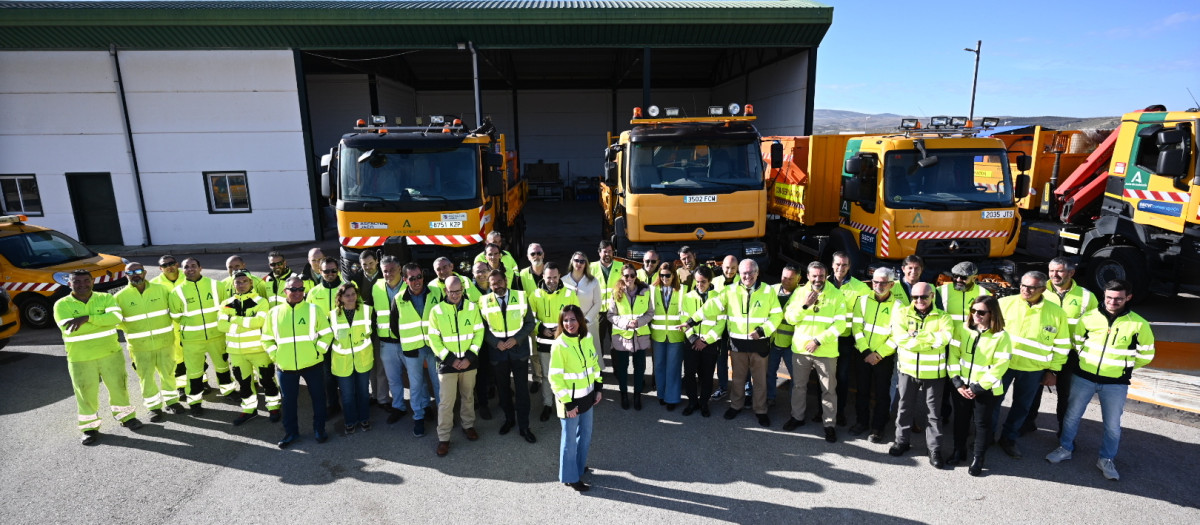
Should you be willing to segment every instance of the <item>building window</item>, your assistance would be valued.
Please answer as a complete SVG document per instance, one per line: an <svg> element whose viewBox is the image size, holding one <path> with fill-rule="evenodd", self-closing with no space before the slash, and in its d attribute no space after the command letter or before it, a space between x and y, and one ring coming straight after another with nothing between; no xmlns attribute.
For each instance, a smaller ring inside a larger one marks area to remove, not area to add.
<svg viewBox="0 0 1200 525"><path fill-rule="evenodd" d="M210 213L234 213L251 211L250 200L246 172L204 172L204 178Z"/></svg>
<svg viewBox="0 0 1200 525"><path fill-rule="evenodd" d="M43 210L37 183L35 176L30 174L22 175L0 175L0 188L3 192L3 212L7 215L23 214L30 216L43 216Z"/></svg>

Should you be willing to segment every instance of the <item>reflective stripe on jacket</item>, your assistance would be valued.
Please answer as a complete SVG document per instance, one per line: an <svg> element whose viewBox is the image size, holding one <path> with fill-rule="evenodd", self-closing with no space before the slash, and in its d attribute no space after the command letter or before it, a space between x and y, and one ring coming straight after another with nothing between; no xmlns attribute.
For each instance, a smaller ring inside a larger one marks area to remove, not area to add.
<svg viewBox="0 0 1200 525"><path fill-rule="evenodd" d="M900 296L893 294L883 301L879 301L873 293L859 297L852 318L852 332L855 339L855 347L862 353L876 352L882 357L887 357L896 353L897 346L892 336L891 319L893 314L906 306L906 301Z"/></svg>
<svg viewBox="0 0 1200 525"><path fill-rule="evenodd" d="M281 371L295 371L307 368L321 363L333 337L332 331L329 326L328 314L318 306L305 302L301 302L295 305L284 304L273 307L269 312L263 330L262 338L263 346Z"/></svg>
<svg viewBox="0 0 1200 525"><path fill-rule="evenodd" d="M1019 296L1009 296L999 300L1005 326L1005 332L1009 334L1013 346L1010 368L1017 371L1061 370L1072 344L1072 336L1063 310L1052 302L1043 299L1033 306Z"/></svg>
<svg viewBox="0 0 1200 525"><path fill-rule="evenodd" d="M792 295L800 297L794 301L789 301L789 307L785 313L784 320L794 325L794 333L791 349L793 353L808 354L806 347L809 342L815 340L819 342L817 349L811 354L815 357L838 357L838 337L845 331L846 319L846 308L842 293L837 289L827 284L819 294L817 302L809 307L805 307L803 298L807 297L811 290L811 286L806 284L795 291Z"/></svg>
<svg viewBox="0 0 1200 525"><path fill-rule="evenodd" d="M262 342L262 328L266 321L267 313L270 309L268 301L260 296L256 292L252 291L248 293L229 298L223 303L218 321L218 329L226 334L226 348L230 354L248 354L265 351Z"/></svg>
<svg viewBox="0 0 1200 525"><path fill-rule="evenodd" d="M957 323L953 338L949 346L948 374L952 379L957 378L966 385L977 384L996 395L1002 395L1004 391L1002 379L1007 370L1012 348L1011 341L1007 333L1003 331L996 333L988 331L978 331L967 327L966 323Z"/></svg>
<svg viewBox="0 0 1200 525"><path fill-rule="evenodd" d="M354 372L369 372L374 365L372 339L371 341L373 308L365 304L361 304L352 312L353 318L347 319L345 310L339 307L329 313L330 328L333 334L331 346L331 374L338 377L348 377Z"/></svg>
<svg viewBox="0 0 1200 525"><path fill-rule="evenodd" d="M218 319L221 306L226 298L217 281L203 276L195 281L186 281L175 288L169 300L170 315L177 323L181 342L223 340L225 335L218 329Z"/></svg>
<svg viewBox="0 0 1200 525"><path fill-rule="evenodd" d="M69 294L59 299L54 305L54 318L61 331L67 357L69 362L83 362L101 358L122 351L117 334L117 326L123 319L121 309L112 295L100 292L93 292L86 303ZM73 332L66 332L66 325L69 320L88 315L89 320Z"/></svg>
<svg viewBox="0 0 1200 525"><path fill-rule="evenodd" d="M131 352L169 348L174 346L174 323L170 315L169 306L170 288L164 285L147 281L144 292L131 285L126 287L114 294L114 298L121 309L123 317L119 327L125 334L126 341Z"/></svg>
<svg viewBox="0 0 1200 525"><path fill-rule="evenodd" d="M948 315L933 307L926 316L922 317L918 314L914 305L910 304L899 310L893 312L891 323L892 337L897 346L897 365L899 372L921 380L942 378L946 377L946 346L952 338L952 323Z"/></svg>

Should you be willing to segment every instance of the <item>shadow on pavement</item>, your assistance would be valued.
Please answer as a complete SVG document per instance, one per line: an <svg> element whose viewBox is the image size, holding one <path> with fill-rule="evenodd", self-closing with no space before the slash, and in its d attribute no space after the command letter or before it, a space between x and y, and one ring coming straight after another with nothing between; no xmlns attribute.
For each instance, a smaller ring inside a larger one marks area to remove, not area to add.
<svg viewBox="0 0 1200 525"><path fill-rule="evenodd" d="M65 355L49 355L23 352L5 351L0 353L0 415L16 414L35 410L74 397Z"/></svg>

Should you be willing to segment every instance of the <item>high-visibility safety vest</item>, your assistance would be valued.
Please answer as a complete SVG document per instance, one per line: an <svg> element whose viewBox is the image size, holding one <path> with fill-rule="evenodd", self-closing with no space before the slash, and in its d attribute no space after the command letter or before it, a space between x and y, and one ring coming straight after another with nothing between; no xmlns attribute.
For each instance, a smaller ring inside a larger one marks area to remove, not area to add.
<svg viewBox="0 0 1200 525"><path fill-rule="evenodd" d="M507 302L505 309L501 310L498 298L494 292L484 295L480 300L479 304L482 315L487 324L487 328L492 335L500 339L505 339L513 337L519 332L524 322L525 317L530 308L523 291L508 289Z"/></svg>
<svg viewBox="0 0 1200 525"><path fill-rule="evenodd" d="M873 293L859 297L853 313L851 330L855 339L855 347L862 353L876 352L882 357L887 357L896 353L897 346L892 336L891 319L894 314L906 306L907 302L902 295L889 294L888 298L881 301Z"/></svg>
<svg viewBox="0 0 1200 525"><path fill-rule="evenodd" d="M732 278L728 278L722 273L717 275L712 279L711 284L714 291L722 291L730 287L736 286L739 282L739 278L736 274Z"/></svg>
<svg viewBox="0 0 1200 525"><path fill-rule="evenodd" d="M622 300L614 295L612 299L615 305L617 314L622 320L613 323L612 334L631 340L638 336L650 335L650 324L640 326L633 330L625 329L626 320L637 318L650 311L650 288L642 288L640 293L631 299L627 292Z"/></svg>
<svg viewBox="0 0 1200 525"><path fill-rule="evenodd" d="M696 289L694 288L684 296L681 315L684 321L691 326L684 334L690 341L692 337L700 337L708 344L712 344L722 338L727 320L724 305L720 297L720 293L710 288L706 298Z"/></svg>
<svg viewBox="0 0 1200 525"><path fill-rule="evenodd" d="M435 277L425 284L427 287L440 289L445 296L445 281L439 278ZM465 289L474 281L456 272L452 272L452 276L458 276Z"/></svg>
<svg viewBox="0 0 1200 525"><path fill-rule="evenodd" d="M1072 336L1063 309L1044 299L1032 306L1019 296L1009 296L999 300L1006 331L1012 341L1013 348L1009 368L1017 371L1061 370L1071 348Z"/></svg>
<svg viewBox="0 0 1200 525"><path fill-rule="evenodd" d="M655 312L650 325L649 324L651 339L656 342L663 342L678 343L686 340L685 332L673 329L683 323L683 302L687 292L680 290L672 289L670 299L664 299L664 287L654 286L650 288L651 309Z"/></svg>
<svg viewBox="0 0 1200 525"><path fill-rule="evenodd" d="M590 333L582 337L561 334L553 343L550 358L550 365L546 373L550 387L557 402L559 416L564 418L565 412L575 408L574 400L593 394L599 388L602 382L593 335Z"/></svg>
<svg viewBox="0 0 1200 525"><path fill-rule="evenodd" d="M785 313L785 317L780 323L775 332L771 337L772 345L781 348L791 348L795 327L786 320L786 315L787 309L793 298L797 296L796 289L792 293L785 296L786 298L781 300L781 307ZM777 297L781 297L782 283L778 284L770 285Z"/></svg>
<svg viewBox="0 0 1200 525"><path fill-rule="evenodd" d="M249 275L252 285L252 290L260 296L269 304L269 300L267 299L270 295L269 288L265 280L251 274ZM220 284L226 297L232 297L237 295L235 280L233 276L220 280Z"/></svg>
<svg viewBox="0 0 1200 525"><path fill-rule="evenodd" d="M174 347L175 338L173 334L174 326L168 306L171 292L167 286L152 282L147 282L144 292L131 285L114 294L114 298L121 309L123 320L119 327L125 334L130 352L140 351L157 350Z"/></svg>
<svg viewBox="0 0 1200 525"><path fill-rule="evenodd" d="M278 277L272 272L264 279L265 287L265 293L263 296L267 298L270 306L274 306L287 303L286 289L287 285L287 280L296 275L290 268L287 273ZM303 286L306 293L313 287L314 282L305 276L301 275Z"/></svg>
<svg viewBox="0 0 1200 525"><path fill-rule="evenodd" d="M1077 347L1080 343L1076 329L1082 317L1087 313L1098 308L1099 304L1097 298L1093 293L1072 280L1070 288L1061 296L1054 290L1052 285L1047 286L1043 293L1043 298L1061 307L1066 315L1069 327L1076 338L1071 342Z"/></svg>
<svg viewBox="0 0 1200 525"><path fill-rule="evenodd" d="M341 278L338 283L332 288L327 287L324 281L319 282L306 292L306 301L320 306L328 312L340 307L337 300L337 295L338 291L343 284L352 283Z"/></svg>
<svg viewBox="0 0 1200 525"><path fill-rule="evenodd" d="M69 362L82 362L102 358L121 351L121 347L117 335L117 326L123 319L122 311L112 295L100 292L93 292L86 303L69 294L56 301L54 308L55 323L60 327L67 357ZM69 320L87 315L89 320L73 332L66 332L66 325Z"/></svg>
<svg viewBox="0 0 1200 525"><path fill-rule="evenodd" d="M352 313L352 318L347 318L345 310L339 307L329 313L330 328L333 334L331 346L331 374L338 377L348 377L355 372L361 373L370 371L374 365L372 340L371 339L372 330L373 308L361 303Z"/></svg>
<svg viewBox="0 0 1200 525"><path fill-rule="evenodd" d="M949 315L955 323L962 323L970 321L970 310L972 302L978 297L991 296L990 292L978 284L974 284L970 290L964 291L955 290L951 282L938 287L937 296L940 303L938 307Z"/></svg>
<svg viewBox="0 0 1200 525"><path fill-rule="evenodd" d="M475 368L477 359L484 335L484 324L481 310L477 305L463 299L460 306L446 301L439 302L431 312L429 320L428 345L439 361L445 362L449 359L468 359L472 365L463 371Z"/></svg>
<svg viewBox="0 0 1200 525"><path fill-rule="evenodd" d="M268 313L263 329L262 340L264 348L280 370L287 371L296 371L322 363L333 336L329 323L328 313L316 305L304 301L294 305L287 303L273 307Z"/></svg>
<svg viewBox="0 0 1200 525"><path fill-rule="evenodd" d="M181 342L224 340L224 335L218 328L218 319L221 306L226 298L217 281L203 276L196 281L185 281L173 291L169 301L171 316L178 325Z"/></svg>
<svg viewBox="0 0 1200 525"><path fill-rule="evenodd" d="M727 306L727 331L731 339L748 340L755 329L760 329L765 339L772 336L783 319L783 312L775 292L766 284L759 282L750 290L739 284L731 285L722 290L723 303Z"/></svg>
<svg viewBox="0 0 1200 525"><path fill-rule="evenodd" d="M271 308L268 301L259 295L254 291L237 295L226 300L222 305L218 321L218 329L226 335L226 347L229 354L251 354L265 351L262 341L262 328L266 321L268 312Z"/></svg>
<svg viewBox="0 0 1200 525"><path fill-rule="evenodd" d="M172 290L187 281L186 280L181 273L175 281L170 281L165 275L161 273L149 281L152 283L156 283L165 286L168 290Z"/></svg>
<svg viewBox="0 0 1200 525"><path fill-rule="evenodd" d="M791 349L793 353L808 354L806 347L809 342L815 340L819 342L819 346L811 355L815 357L838 357L838 337L844 332L847 321L847 308L841 291L827 284L818 296L817 302L808 307L804 307L804 299L812 289L810 284L806 284L795 291L792 295L800 297L790 302L783 319L794 326L794 334Z"/></svg>
<svg viewBox="0 0 1200 525"><path fill-rule="evenodd" d="M614 260L608 272L604 272L600 261L590 262L589 267L591 275L599 281L602 292L602 297L601 310L602 314L610 309L612 305L613 293L616 283L620 281L624 264L623 262Z"/></svg>
<svg viewBox="0 0 1200 525"><path fill-rule="evenodd" d="M947 374L946 347L952 337L953 324L948 315L934 307L923 318L918 314L914 305L909 304L898 310L893 311L891 322L892 337L897 347L897 365L899 372L920 380L944 378Z"/></svg>
<svg viewBox="0 0 1200 525"><path fill-rule="evenodd" d="M1080 341L1079 356L1080 360L1078 373L1108 378L1123 379L1127 382L1133 370L1145 366L1151 362L1155 355L1155 339L1149 323L1139 315L1129 311L1111 320L1098 308L1085 313L1078 326Z"/></svg>
<svg viewBox="0 0 1200 525"><path fill-rule="evenodd" d="M545 337L541 335L544 329L553 329L557 327L559 315L564 307L569 304L579 306L578 295L560 283L559 288L553 292L547 291L544 285L536 289L529 298L530 305L536 319L540 325L535 338L537 343L548 345L553 343L553 337Z"/></svg>
<svg viewBox="0 0 1200 525"><path fill-rule="evenodd" d="M956 385L960 382L965 386L977 383L985 390L989 390L996 395L1002 395L1004 391L1002 379L1008 368L1012 345L1008 334L1003 331L996 333L985 330L981 331L969 328L965 323L958 323L949 347L948 375L953 379L957 378Z"/></svg>
<svg viewBox="0 0 1200 525"><path fill-rule="evenodd" d="M517 273L515 281L521 284L519 289L531 297L542 285L543 277L533 272L532 266L522 269Z"/></svg>
<svg viewBox="0 0 1200 525"><path fill-rule="evenodd" d="M402 349L408 357L416 357L415 352L427 346L428 322L433 308L443 300L442 290L438 289L426 288L425 301L421 312L417 311L412 301L411 289L406 289L395 297L390 319L393 330L402 345Z"/></svg>
<svg viewBox="0 0 1200 525"><path fill-rule="evenodd" d="M404 281L402 278L395 295L389 294L386 280L380 278L372 287L370 293L376 317L374 331L382 341L398 343L398 336L392 331L391 314L394 307L395 297L407 289L403 285Z"/></svg>
<svg viewBox="0 0 1200 525"><path fill-rule="evenodd" d="M518 263L509 251L501 250L501 255L500 262L504 267L508 287L512 288L518 267ZM488 262L485 252L481 252L474 258L474 263L483 262Z"/></svg>
<svg viewBox="0 0 1200 525"><path fill-rule="evenodd" d="M873 295L873 291L869 285L854 277L850 277L845 283L837 283L836 278L831 275L827 282L827 286L831 285L840 290L843 296L843 301L846 307L846 321L844 329L840 335L844 337L853 335L851 333L852 324L851 319L854 306L860 297L867 295Z"/></svg>

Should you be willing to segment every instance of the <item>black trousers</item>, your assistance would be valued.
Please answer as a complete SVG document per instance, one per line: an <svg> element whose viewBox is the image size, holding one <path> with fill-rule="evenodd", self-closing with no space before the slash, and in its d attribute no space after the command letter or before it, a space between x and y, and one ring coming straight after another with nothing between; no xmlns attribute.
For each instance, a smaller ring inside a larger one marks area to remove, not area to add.
<svg viewBox="0 0 1200 525"><path fill-rule="evenodd" d="M957 390L953 389L952 397L954 405L953 436L954 450L967 452L966 443L971 427L976 429L972 456L983 456L989 444L990 438L994 433L991 428L991 414L996 398L990 391L977 395L973 400L964 398Z"/></svg>
<svg viewBox="0 0 1200 525"><path fill-rule="evenodd" d="M836 365L836 413L840 416L846 413L845 409L849 396L849 391L852 381L858 384L857 372L860 366L868 366L862 360L862 355L855 347L853 337L838 337L838 344L839 353ZM857 386L855 391L861 394L863 387Z"/></svg>
<svg viewBox="0 0 1200 525"><path fill-rule="evenodd" d="M325 353L323 365L326 394L326 398L329 410L340 410L341 405L338 382L332 373L332 360L333 352L329 351Z"/></svg>
<svg viewBox="0 0 1200 525"><path fill-rule="evenodd" d="M718 358L721 354L722 342L719 341L706 347L701 351L697 351L692 348L690 343L685 342L683 366L684 373L683 380L683 388L692 405L701 406L707 406L713 391L713 378Z"/></svg>
<svg viewBox="0 0 1200 525"><path fill-rule="evenodd" d="M519 359L515 358L497 360L491 363L498 392L500 406L504 412L506 422L515 421L521 431L529 428L529 419L530 401L528 387L529 357Z"/></svg>
<svg viewBox="0 0 1200 525"><path fill-rule="evenodd" d="M486 407L488 403L488 391L495 383L493 368L490 358L491 351L487 345L481 345L478 357L478 369L475 387L476 408Z"/></svg>
<svg viewBox="0 0 1200 525"><path fill-rule="evenodd" d="M875 365L870 365L865 362L859 362L855 371L857 387L855 399L856 423L867 425L872 433L882 434L887 424L890 414L890 401L891 379L895 366L895 355L884 358ZM871 412L871 403L874 399L874 413ZM859 354L860 361L863 354Z"/></svg>

